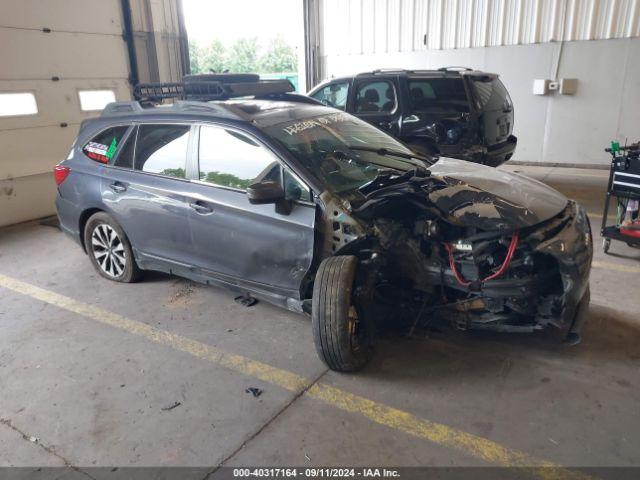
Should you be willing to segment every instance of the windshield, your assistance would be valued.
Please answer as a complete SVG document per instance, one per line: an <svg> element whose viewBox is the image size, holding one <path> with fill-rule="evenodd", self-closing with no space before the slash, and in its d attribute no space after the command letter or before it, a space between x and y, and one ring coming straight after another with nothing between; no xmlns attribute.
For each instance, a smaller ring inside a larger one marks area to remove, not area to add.
<svg viewBox="0 0 640 480"><path fill-rule="evenodd" d="M288 150L331 191L338 193L357 189L369 183L381 174L400 174L426 166L415 157L413 152L395 139L353 116L343 113L331 113L278 124L265 128L266 133L278 141Z"/></svg>

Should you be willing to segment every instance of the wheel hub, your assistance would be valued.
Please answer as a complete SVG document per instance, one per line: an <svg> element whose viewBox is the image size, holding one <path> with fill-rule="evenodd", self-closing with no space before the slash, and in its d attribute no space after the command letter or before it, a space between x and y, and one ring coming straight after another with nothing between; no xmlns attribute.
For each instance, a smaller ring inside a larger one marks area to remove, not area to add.
<svg viewBox="0 0 640 480"><path fill-rule="evenodd" d="M91 237L91 249L95 259L100 269L108 276L113 278L117 278L123 275L127 264L126 252L121 239L113 227L105 223L101 223L96 226L93 231Z"/></svg>

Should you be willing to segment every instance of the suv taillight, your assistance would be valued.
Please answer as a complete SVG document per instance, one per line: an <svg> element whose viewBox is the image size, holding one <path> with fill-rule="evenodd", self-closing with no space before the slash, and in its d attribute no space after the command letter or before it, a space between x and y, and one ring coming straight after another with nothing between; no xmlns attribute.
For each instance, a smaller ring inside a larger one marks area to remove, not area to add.
<svg viewBox="0 0 640 480"><path fill-rule="evenodd" d="M62 184L68 176L71 171L72 170L68 167L61 165L56 165L54 168L54 176L56 183L58 186Z"/></svg>

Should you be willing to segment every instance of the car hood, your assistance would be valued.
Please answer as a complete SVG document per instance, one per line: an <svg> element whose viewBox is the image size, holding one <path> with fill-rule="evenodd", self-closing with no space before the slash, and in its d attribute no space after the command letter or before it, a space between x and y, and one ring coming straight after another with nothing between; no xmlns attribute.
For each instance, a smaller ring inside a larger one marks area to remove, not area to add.
<svg viewBox="0 0 640 480"><path fill-rule="evenodd" d="M444 186L428 193L429 200L446 217L458 224L465 226L472 226L486 230L514 230L532 226L556 216L566 207L568 199L557 191L538 181L524 176L461 160L441 157L439 161L429 168L433 177L438 177L444 182Z"/></svg>

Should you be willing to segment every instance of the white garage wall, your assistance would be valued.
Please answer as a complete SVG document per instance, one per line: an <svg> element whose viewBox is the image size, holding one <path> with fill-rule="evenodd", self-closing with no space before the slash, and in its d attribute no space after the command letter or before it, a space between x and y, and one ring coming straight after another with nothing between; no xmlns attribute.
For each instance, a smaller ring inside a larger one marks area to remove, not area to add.
<svg viewBox="0 0 640 480"><path fill-rule="evenodd" d="M37 115L0 117L0 226L55 214L54 203L56 188L52 172L54 165L65 158L82 120L100 113L81 111L78 94L80 90L112 90L117 100L131 99L129 62L124 35L120 0L0 0L0 92L33 92L39 109ZM130 0L140 79L144 81L176 81L181 75L177 13L177 0Z"/></svg>
<svg viewBox="0 0 640 480"><path fill-rule="evenodd" d="M457 65L499 73L512 95L515 106L515 133L519 139L514 161L572 164L607 165L608 159L602 150L611 139L640 140L640 4L640 0L320 0L320 75L325 78L385 67L420 69ZM536 97L532 93L533 79L578 78L578 92L574 96L554 94Z"/></svg>

